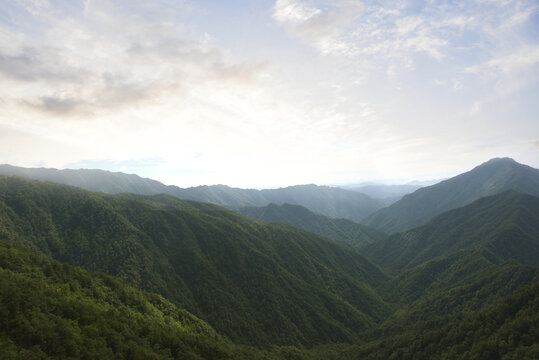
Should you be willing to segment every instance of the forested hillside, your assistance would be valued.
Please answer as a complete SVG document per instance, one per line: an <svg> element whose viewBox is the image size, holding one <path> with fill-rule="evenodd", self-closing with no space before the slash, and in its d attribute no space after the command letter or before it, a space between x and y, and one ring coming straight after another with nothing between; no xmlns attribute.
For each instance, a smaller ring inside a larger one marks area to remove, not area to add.
<svg viewBox="0 0 539 360"><path fill-rule="evenodd" d="M499 262L514 259L524 264L539 266L539 198L529 195L521 194L514 191L510 191L480 199L467 206L441 214L423 226L406 232L399 233L368 246L362 252L371 259L386 268L396 272L416 266L427 261L443 255L448 255L464 249L481 247L488 250Z"/></svg>
<svg viewBox="0 0 539 360"><path fill-rule="evenodd" d="M93 193L73 187L14 177L0 176L0 309L1 317L0 344L9 358L99 358L333 359L536 359L538 355L539 321L539 197L511 191L479 199L469 205L440 214L423 226L387 237L373 238L372 245L347 247L327 238L283 224L269 224L247 218L216 205L181 200L164 194L151 196ZM364 236L361 226L342 227L340 223L297 206L273 206L253 211L274 213L282 219L332 229L348 229L350 235Z"/></svg>
<svg viewBox="0 0 539 360"><path fill-rule="evenodd" d="M7 359L207 359L243 359L264 358L254 349L237 347L218 334L207 324L185 311L178 308L160 296L139 291L110 276L100 273L93 273L33 254L4 240L0 240L0 358Z"/></svg>
<svg viewBox="0 0 539 360"><path fill-rule="evenodd" d="M239 342L254 344L301 344L310 345L324 341L350 341L362 330L371 328L388 314L389 306L374 292L374 286L387 278L379 269L356 253L322 237L286 226L263 224L214 205L184 201L164 195L150 197L131 194L109 195L88 192L77 188L14 177L0 177L0 236L60 260L94 271L103 271L120 277L136 287L158 293L207 321L220 332Z"/></svg>
<svg viewBox="0 0 539 360"><path fill-rule="evenodd" d="M334 359L480 359L537 359L539 355L539 274L538 268L529 268L514 264L507 264L502 266L493 266L480 273L466 284L441 292L435 292L398 311L375 332L368 334L357 344L334 355Z"/></svg>

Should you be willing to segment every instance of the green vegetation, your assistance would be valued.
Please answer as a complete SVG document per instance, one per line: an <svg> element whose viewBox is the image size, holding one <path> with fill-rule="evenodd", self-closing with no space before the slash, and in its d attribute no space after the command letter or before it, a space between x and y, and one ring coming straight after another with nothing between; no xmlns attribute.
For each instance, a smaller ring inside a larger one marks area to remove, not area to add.
<svg viewBox="0 0 539 360"><path fill-rule="evenodd" d="M480 199L470 205L444 213L435 218L425 225L409 231L400 233L375 243L363 249L363 253L376 263L395 272L422 264L439 256L448 255L464 249L472 249L481 248L489 251L492 258L499 262L511 259L515 259L524 264L539 266L539 198L529 195L520 194L514 191L510 191Z"/></svg>
<svg viewBox="0 0 539 360"><path fill-rule="evenodd" d="M539 335L539 270L515 264L506 264L480 274L470 283L445 292L432 295L398 311L378 329L364 333L361 342L353 346L339 345L326 345L307 350L291 347L270 347L264 351L232 344L203 322L159 296L138 291L116 279L103 274L92 274L78 268L32 254L5 241L0 241L0 341L3 359L38 358L43 359L91 359L95 358L150 359L371 359L413 358L468 359L536 359L538 354L537 339Z"/></svg>
<svg viewBox="0 0 539 360"><path fill-rule="evenodd" d="M368 244L371 244L385 238L385 234L361 224L345 219L336 219L314 213L303 207L298 205L283 204L283 205L270 204L264 207L246 207L239 209L239 213L254 219L269 222L277 222L286 224L327 237L341 243L356 249L360 249Z"/></svg>
<svg viewBox="0 0 539 360"><path fill-rule="evenodd" d="M208 325L187 312L178 308L160 296L139 291L108 275L89 273L81 269L36 255L12 245L6 241L0 241L0 346L2 359L207 359L243 359L262 358L262 354L253 349L236 347L217 333Z"/></svg>
<svg viewBox="0 0 539 360"><path fill-rule="evenodd" d="M440 214L422 227L380 239L358 250L288 225L263 223L211 204L184 201L167 195L144 196L131 194L110 195L94 193L66 186L0 175L0 346L4 359L116 358L157 359L295 359L299 360L354 359L533 359L539 358L539 197L510 191L479 199L469 205ZM342 224L297 206L272 206L254 211L271 212L285 220L326 231L351 235L363 227L342 228Z"/></svg>
<svg viewBox="0 0 539 360"><path fill-rule="evenodd" d="M500 159L493 159L477 167L470 171L441 182L435 185L422 188L409 195L405 195L402 199L388 207L380 210L370 216L364 223L389 234L410 229L424 224L435 216L449 210L464 206L482 197L493 195L509 190L513 190L539 197L539 170L525 165L520 164L509 158Z"/></svg>
<svg viewBox="0 0 539 360"><path fill-rule="evenodd" d="M484 304L485 299L479 297L489 293L483 289L477 291L479 296L467 302L459 298L460 292L456 291L433 297L405 313L406 320L398 319L384 326L376 340L353 346L338 354L334 359L482 359L486 360L497 359L526 359L530 360L539 358L539 290L539 285L536 279L534 284L521 286L514 292L492 302ZM458 307L461 303L465 305L456 312L446 313L448 307L454 306ZM469 302L482 305L476 311L466 308ZM388 328L392 335L382 334Z"/></svg>
<svg viewBox="0 0 539 360"><path fill-rule="evenodd" d="M131 194L109 195L88 192L75 188L12 177L0 177L0 236L62 261L94 271L101 271L118 276L137 288L157 293L208 322L218 331L236 342L252 344L312 345L325 341L353 341L358 332L372 327L389 313L390 308L376 293L374 286L387 278L380 270L358 254L324 238L286 226L272 225L254 221L214 205L184 201L165 195L149 197Z"/></svg>

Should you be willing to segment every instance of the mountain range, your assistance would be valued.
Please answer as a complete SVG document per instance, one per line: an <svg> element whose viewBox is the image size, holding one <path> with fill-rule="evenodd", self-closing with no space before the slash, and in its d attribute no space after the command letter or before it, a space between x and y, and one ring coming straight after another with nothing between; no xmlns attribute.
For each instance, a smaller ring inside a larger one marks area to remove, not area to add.
<svg viewBox="0 0 539 360"><path fill-rule="evenodd" d="M379 228L387 228L390 235L348 220L330 218L305 206L277 204L237 209L258 221L213 204L182 200L168 194L142 195L130 193L109 194L15 176L0 176L0 344L8 358L92 358L205 359L539 359L539 202L537 170L508 159L493 159L466 173L411 193L368 218ZM108 184L119 189L134 178L124 174L124 182Z"/></svg>
<svg viewBox="0 0 539 360"><path fill-rule="evenodd" d="M114 194L127 192L144 195L165 194L171 195L181 199L212 203L236 210L246 206L264 206L274 203L280 205L286 203L304 206L312 211L331 217L344 218L356 221L361 221L371 214L385 206L384 201L372 198L364 194L335 187L311 185L299 185L276 189L266 189L262 190L233 188L225 185L200 186L188 188L182 188L172 185L168 186L157 181L141 177L137 175L93 169L66 169L62 170L46 168L23 168L4 164L0 166L0 175L19 176L40 180L55 182L78 187L92 191Z"/></svg>

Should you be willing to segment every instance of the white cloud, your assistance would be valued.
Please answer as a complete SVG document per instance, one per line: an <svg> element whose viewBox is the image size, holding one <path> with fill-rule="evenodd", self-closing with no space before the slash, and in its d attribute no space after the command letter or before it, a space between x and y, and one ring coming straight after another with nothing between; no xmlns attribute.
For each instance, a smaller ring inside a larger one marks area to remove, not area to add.
<svg viewBox="0 0 539 360"><path fill-rule="evenodd" d="M539 45L535 45L533 46L523 46L514 50L513 52L493 58L480 64L471 66L465 69L466 72L476 74L490 78L497 78L502 75L508 76L512 75L516 72L520 72L526 70L526 69L539 63Z"/></svg>
<svg viewBox="0 0 539 360"><path fill-rule="evenodd" d="M384 68L387 73L394 73L395 67L412 69L417 56L424 54L440 62L459 51L477 52L487 46L494 50L498 47L515 45L514 39L516 28L528 22L538 8L529 1L511 2L475 2L461 1L451 6L439 1L432 1L422 5L416 4L412 6L405 2L395 1L384 2L383 6L373 1L353 1L339 2L333 6L327 6L327 2L319 2L318 8L300 0L278 0L274 8L274 19L285 26L291 35L316 48L324 55L346 55L365 69ZM282 7L289 9L297 9L303 16L286 17L281 15ZM475 38L475 42L468 41Z"/></svg>
<svg viewBox="0 0 539 360"><path fill-rule="evenodd" d="M327 55L334 54L350 54L353 50L353 44L349 43L347 36L349 28L361 13L362 9L362 2L351 0L342 0L333 4L332 9L323 11L317 8L309 7L303 2L299 0L278 0L275 4L273 18L287 27L291 33L317 49L323 54Z"/></svg>
<svg viewBox="0 0 539 360"><path fill-rule="evenodd" d="M508 133L499 114L504 102L487 114L483 105L495 98L502 87L518 89L537 80L537 41L520 36L533 17L530 2L503 3L459 1L454 7L435 0L424 3L389 1L382 4L373 1L279 0L269 9L256 1L260 14L235 14L246 10L239 6L226 15L190 9L184 6L202 6L200 2L86 0L83 5L73 2L33 4L26 0L24 8L11 2L0 3L0 12L7 15L0 18L0 137L6 133L9 139L2 138L2 161L28 166L43 161L46 165L91 164L130 169L145 159L161 159L139 169L149 175L152 170L160 180L184 186L219 182L239 186L272 186L306 182L333 182L387 178L396 173L412 175L441 168L456 154L469 154L473 149ZM531 126L512 125L516 133L536 133ZM489 115L496 115L499 123L491 126ZM278 26L267 26L268 13ZM478 106L473 116L467 112L474 103ZM307 46L297 46L296 40Z"/></svg>
<svg viewBox="0 0 539 360"><path fill-rule="evenodd" d="M51 6L47 0L16 0L16 2L32 15L39 15L41 14L43 10L44 10Z"/></svg>
<svg viewBox="0 0 539 360"><path fill-rule="evenodd" d="M274 13L273 15L274 19L280 22L287 22L300 23L305 21L321 13L321 10L315 8L311 8L304 4L300 2L293 0L277 0L274 9Z"/></svg>

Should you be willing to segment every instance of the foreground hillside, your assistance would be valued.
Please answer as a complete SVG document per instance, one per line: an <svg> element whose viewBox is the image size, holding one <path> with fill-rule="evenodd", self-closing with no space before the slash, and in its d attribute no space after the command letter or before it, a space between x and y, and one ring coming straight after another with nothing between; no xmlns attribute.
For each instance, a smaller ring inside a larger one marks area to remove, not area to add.
<svg viewBox="0 0 539 360"><path fill-rule="evenodd" d="M13 177L0 177L0 236L62 261L94 271L102 271L122 278L138 288L158 293L210 323L217 330L238 342L254 344L301 344L310 345L324 341L351 341L361 331L372 327L388 314L389 308L373 288L387 278L380 270L355 252L314 234L284 226L256 222L214 205L184 201L165 195L149 197L130 194L110 195L88 192L76 188Z"/></svg>
<svg viewBox="0 0 539 360"><path fill-rule="evenodd" d="M107 275L89 273L81 269L36 255L15 246L4 240L0 240L0 308L2 312L0 318L0 345L1 359L194 359L250 359L257 356L254 350L238 348L217 333L208 325L187 312L178 308L158 295L141 292Z"/></svg>
<svg viewBox="0 0 539 360"><path fill-rule="evenodd" d="M539 272L537 268L531 268L509 263L504 265L488 267L468 280L466 284L443 291L433 292L410 305L405 306L386 322L375 332L368 334L357 344L346 348L329 358L336 359L477 359L485 360L496 359L530 360L539 358Z"/></svg>
<svg viewBox="0 0 539 360"><path fill-rule="evenodd" d="M400 200L388 207L380 210L369 216L365 223L370 226L378 229L387 233L393 233L414 228L424 224L435 216L449 210L464 206L482 197L497 194L509 190L513 190L530 195L539 196L539 170L519 163L509 158L496 158L488 161L476 167L470 171L441 182L437 184L419 189L411 194L405 196Z"/></svg>

